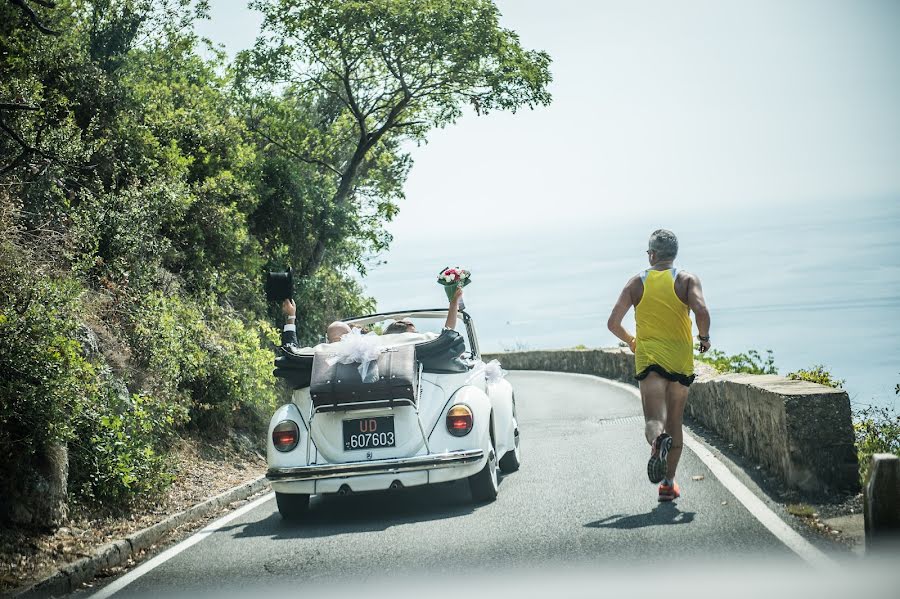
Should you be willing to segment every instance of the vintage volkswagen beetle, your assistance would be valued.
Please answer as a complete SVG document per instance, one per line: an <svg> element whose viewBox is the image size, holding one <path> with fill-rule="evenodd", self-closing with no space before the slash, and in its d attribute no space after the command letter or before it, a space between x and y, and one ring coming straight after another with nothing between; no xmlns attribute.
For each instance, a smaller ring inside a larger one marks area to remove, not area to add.
<svg viewBox="0 0 900 599"><path fill-rule="evenodd" d="M322 344L314 348L281 348L274 375L284 378L293 389L292 401L275 411L268 430L267 476L276 495L279 512L287 519L298 519L306 512L311 494L340 494L391 489L466 479L475 502L492 502L498 494L498 468L507 474L520 468L519 434L514 396L510 383L481 361L474 323L468 312L461 311L463 332L445 330L439 334L407 333L379 336L384 354L378 357L379 377L376 383L363 383L355 368L327 365L337 344ZM401 318L436 323L447 317L447 308L378 314L345 320L350 324L366 327Z"/></svg>

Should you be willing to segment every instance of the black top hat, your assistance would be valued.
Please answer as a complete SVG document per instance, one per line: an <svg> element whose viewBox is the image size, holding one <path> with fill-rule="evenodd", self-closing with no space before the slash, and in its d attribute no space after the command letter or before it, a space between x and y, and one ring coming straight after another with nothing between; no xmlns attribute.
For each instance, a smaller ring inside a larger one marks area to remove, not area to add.
<svg viewBox="0 0 900 599"><path fill-rule="evenodd" d="M286 299L292 298L294 294L294 282L292 268L290 268L285 272L267 272L265 284L266 301L279 303Z"/></svg>

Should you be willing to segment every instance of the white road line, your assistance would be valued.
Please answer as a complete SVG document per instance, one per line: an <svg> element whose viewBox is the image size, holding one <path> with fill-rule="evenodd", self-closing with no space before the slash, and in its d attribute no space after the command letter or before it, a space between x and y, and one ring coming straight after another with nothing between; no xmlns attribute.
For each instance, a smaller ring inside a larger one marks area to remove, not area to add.
<svg viewBox="0 0 900 599"><path fill-rule="evenodd" d="M189 548L203 540L229 523L272 499L275 494L270 492L263 496L215 521L185 540L159 554L90 596L89 599L105 599L120 591L139 578Z"/></svg>
<svg viewBox="0 0 900 599"><path fill-rule="evenodd" d="M806 561L815 567L824 569L836 566L838 564L822 552L789 526L749 489L718 459L699 441L688 432L684 437L685 443L690 450L695 453L718 479L753 516L789 548Z"/></svg>
<svg viewBox="0 0 900 599"><path fill-rule="evenodd" d="M684 439L687 446L710 470L729 492L767 529L786 546L811 565L822 569L837 566L836 562L810 543L788 525L748 488L713 454L689 432L685 430ZM598 380L631 393L640 401L640 391L635 387L624 383L586 374L543 371L516 371L525 373L530 372L545 374L582 377Z"/></svg>

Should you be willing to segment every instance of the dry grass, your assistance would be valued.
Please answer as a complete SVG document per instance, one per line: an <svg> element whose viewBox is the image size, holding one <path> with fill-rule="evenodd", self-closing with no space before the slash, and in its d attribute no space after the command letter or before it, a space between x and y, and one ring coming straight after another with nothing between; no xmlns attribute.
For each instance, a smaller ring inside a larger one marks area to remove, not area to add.
<svg viewBox="0 0 900 599"><path fill-rule="evenodd" d="M814 518L818 515L813 507L802 503L797 504L790 504L786 506L787 512L795 516L803 518Z"/></svg>

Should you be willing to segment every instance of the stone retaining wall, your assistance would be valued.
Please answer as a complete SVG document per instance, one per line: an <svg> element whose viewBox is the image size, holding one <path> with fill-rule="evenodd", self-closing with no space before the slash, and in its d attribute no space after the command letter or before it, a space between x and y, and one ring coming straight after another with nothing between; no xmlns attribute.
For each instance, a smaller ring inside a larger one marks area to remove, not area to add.
<svg viewBox="0 0 900 599"><path fill-rule="evenodd" d="M686 413L733 445L743 455L761 464L790 488L806 492L859 491L858 469L849 399L846 391L803 381L795 381L773 375L717 374L707 366L698 364L699 377L691 387ZM590 374L634 385L634 355L624 347L591 350L562 350L509 352L483 355L484 360L498 359L506 370L541 370Z"/></svg>

